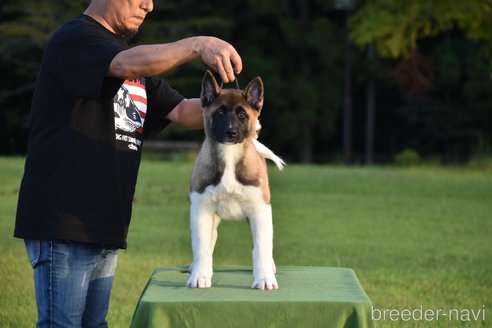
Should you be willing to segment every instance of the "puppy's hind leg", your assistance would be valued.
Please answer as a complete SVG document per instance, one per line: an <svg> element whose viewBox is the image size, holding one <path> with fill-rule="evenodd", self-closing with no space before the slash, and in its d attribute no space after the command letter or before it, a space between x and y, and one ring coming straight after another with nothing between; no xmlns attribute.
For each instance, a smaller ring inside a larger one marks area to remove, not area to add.
<svg viewBox="0 0 492 328"><path fill-rule="evenodd" d="M190 267L191 275L187 282L186 286L193 288L207 288L211 287L211 281L213 273L211 245L212 241L214 225L214 214L210 208L204 203L202 195L192 192L190 195L191 202L190 215L190 224L192 240L193 262Z"/></svg>

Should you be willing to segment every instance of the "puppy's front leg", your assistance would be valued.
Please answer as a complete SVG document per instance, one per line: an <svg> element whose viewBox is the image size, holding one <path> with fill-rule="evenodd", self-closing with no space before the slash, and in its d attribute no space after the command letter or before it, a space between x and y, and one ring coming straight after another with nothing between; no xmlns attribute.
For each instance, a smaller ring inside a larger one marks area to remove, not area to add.
<svg viewBox="0 0 492 328"><path fill-rule="evenodd" d="M278 284L275 275L275 265L273 259L273 227L271 205L263 204L256 208L254 213L249 217L253 238L253 271L254 281L251 287L263 290L267 289L268 290L278 289Z"/></svg>
<svg viewBox="0 0 492 328"><path fill-rule="evenodd" d="M213 216L212 237L211 235L210 251L213 257L213 255L214 251L218 235L218 227L221 221L221 218L215 214Z"/></svg>
<svg viewBox="0 0 492 328"><path fill-rule="evenodd" d="M193 262L191 266L191 276L187 282L187 286L193 288L207 288L211 287L211 281L213 273L212 260L212 253L211 244L213 236L214 222L214 214L204 201L202 195L192 191L190 195L191 204L190 213L190 224L192 240Z"/></svg>

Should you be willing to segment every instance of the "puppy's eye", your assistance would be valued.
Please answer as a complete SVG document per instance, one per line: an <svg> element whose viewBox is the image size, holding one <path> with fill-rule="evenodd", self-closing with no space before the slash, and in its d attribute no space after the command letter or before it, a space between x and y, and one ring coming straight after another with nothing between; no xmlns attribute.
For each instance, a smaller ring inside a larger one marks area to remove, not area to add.
<svg viewBox="0 0 492 328"><path fill-rule="evenodd" d="M245 112L244 111L240 111L237 115L240 120L243 121L247 119L247 116Z"/></svg>
<svg viewBox="0 0 492 328"><path fill-rule="evenodd" d="M225 115L225 110L222 108L220 108L215 112L217 116L221 116Z"/></svg>

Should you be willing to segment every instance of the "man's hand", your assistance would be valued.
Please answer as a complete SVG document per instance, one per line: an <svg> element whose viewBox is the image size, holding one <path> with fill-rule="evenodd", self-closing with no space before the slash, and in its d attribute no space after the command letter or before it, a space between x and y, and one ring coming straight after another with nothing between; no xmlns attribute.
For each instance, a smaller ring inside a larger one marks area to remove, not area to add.
<svg viewBox="0 0 492 328"><path fill-rule="evenodd" d="M239 74L242 69L242 61L238 53L232 45L220 39L213 37L200 37L200 54L203 62L218 72L223 82L228 83L235 80L235 74Z"/></svg>

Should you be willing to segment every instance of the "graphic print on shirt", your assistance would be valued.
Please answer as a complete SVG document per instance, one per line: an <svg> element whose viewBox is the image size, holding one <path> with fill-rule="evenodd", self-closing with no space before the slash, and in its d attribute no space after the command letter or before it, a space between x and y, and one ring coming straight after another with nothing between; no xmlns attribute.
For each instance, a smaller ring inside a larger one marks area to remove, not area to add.
<svg viewBox="0 0 492 328"><path fill-rule="evenodd" d="M116 140L126 143L128 149L134 150L138 150L142 143L144 123L147 109L147 97L145 87L145 80L141 79L130 81L126 79L113 99Z"/></svg>

